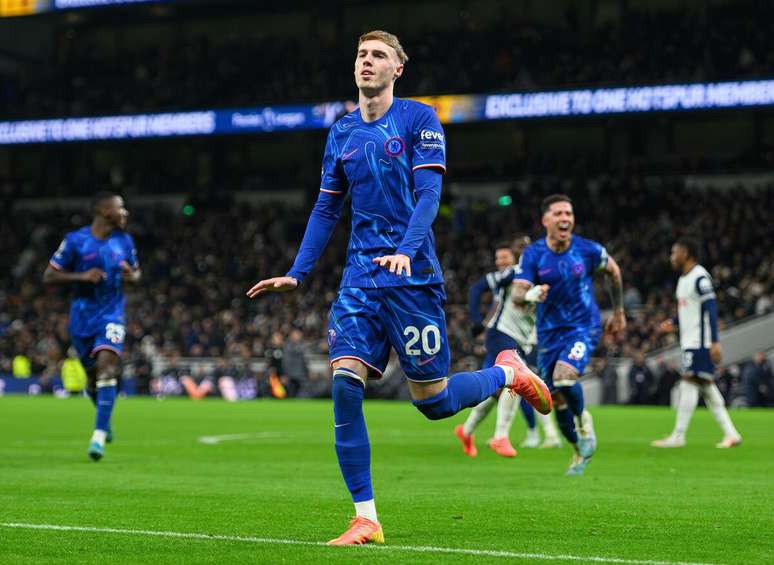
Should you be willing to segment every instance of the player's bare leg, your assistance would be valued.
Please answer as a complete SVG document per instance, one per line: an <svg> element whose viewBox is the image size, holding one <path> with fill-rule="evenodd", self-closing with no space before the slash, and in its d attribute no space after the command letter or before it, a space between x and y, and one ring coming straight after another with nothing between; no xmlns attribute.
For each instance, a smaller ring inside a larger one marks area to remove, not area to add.
<svg viewBox="0 0 774 565"><path fill-rule="evenodd" d="M340 468L355 505L355 517L350 521L349 526L340 536L329 541L329 545L355 545L367 543L384 543L384 535L377 516L371 480L370 463L370 444L362 409L365 388L369 370L366 365L355 359L346 358L337 360L333 363L333 379L332 392L334 407L334 420L335 446Z"/></svg>
<svg viewBox="0 0 774 565"><path fill-rule="evenodd" d="M107 440L113 408L116 398L118 373L119 375L120 360L116 352L104 349L97 352L95 371L96 403L97 411L95 426L90 442L88 452L89 457L95 461L100 460L104 454L104 446Z"/></svg>

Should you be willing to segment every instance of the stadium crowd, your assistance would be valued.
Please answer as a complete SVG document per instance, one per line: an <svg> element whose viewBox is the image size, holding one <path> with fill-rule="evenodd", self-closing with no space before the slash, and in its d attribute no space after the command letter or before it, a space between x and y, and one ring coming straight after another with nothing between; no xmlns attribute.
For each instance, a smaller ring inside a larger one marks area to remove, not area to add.
<svg viewBox="0 0 774 565"><path fill-rule="evenodd" d="M99 25L81 27L64 25L57 28L54 49L34 64L0 72L0 118L34 117L162 110L214 106L242 106L351 98L353 92L351 69L355 38L315 22L331 20L322 5L318 17L309 19L303 41L276 32L261 34L263 13L243 14L230 20L230 31L223 34L223 26L212 26L208 32L197 19L161 23L169 30L154 41L138 41L140 23L128 19L126 33L104 33ZM448 10L460 12L456 24L442 31L425 27L400 35L411 60L398 88L398 95L419 95L541 89L592 85L733 80L763 76L774 66L774 51L761 21L774 21L774 6L769 2L707 4L705 10L685 9L685 14L629 9L615 19L598 18L591 26L582 19L581 8L568 10L563 17L551 22L527 18L517 4L499 3L500 17L483 20L477 7L451 2Z"/></svg>
<svg viewBox="0 0 774 565"><path fill-rule="evenodd" d="M265 359L268 369L260 374L254 394L317 396L326 392L326 379L295 360L326 353L326 317L340 278L349 228L338 228L317 268L297 292L247 300L245 290L258 279L287 272L303 233L307 212L281 204L256 206L236 202L221 194L216 201L200 204L192 216L161 206L131 208L130 230L138 244L144 282L129 291L126 355L144 392L159 392L153 361L162 358L168 375L180 385L181 376L190 376L197 386L229 375L238 384L251 369L250 360ZM579 233L604 243L623 268L628 324L626 335L605 335L597 357L636 357L676 342L676 336L659 331L659 322L674 315L674 276L667 261L670 245L678 235L694 234L704 242L704 262L716 279L721 326L774 310L774 230L758 216L774 196L774 189L701 190L664 179L655 185L634 177L571 184L547 181L513 188L511 206L491 206L461 197L443 205L434 227L448 292L447 319L451 349L457 367L476 367L482 354L482 341L472 339L466 305L468 288L493 267L492 244L513 235L514 228L540 237L539 202L545 194L562 191L574 198ZM17 356L27 356L33 374L54 374L67 351L68 291L62 288L43 288L40 274L65 232L88 222L88 215L54 211L36 212L6 208L0 231L0 372L11 372ZM179 365L180 358L219 358L214 371ZM651 383L647 398L655 398L658 377L646 377ZM608 304L600 288L599 304Z"/></svg>

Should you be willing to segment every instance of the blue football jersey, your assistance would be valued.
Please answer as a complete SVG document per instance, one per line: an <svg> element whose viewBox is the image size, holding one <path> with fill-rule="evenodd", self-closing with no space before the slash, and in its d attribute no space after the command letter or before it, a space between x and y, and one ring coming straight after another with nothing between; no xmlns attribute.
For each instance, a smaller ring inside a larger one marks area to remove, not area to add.
<svg viewBox="0 0 774 565"><path fill-rule="evenodd" d="M597 242L573 235L569 247L564 252L556 253L549 248L545 238L536 241L524 250L520 260L515 280L527 282L534 285L548 284L550 287L546 301L537 305L537 323L538 339L543 347L543 341L553 333L562 330L585 330L600 327L600 312L594 298L593 281L594 272L607 266L608 255L604 247Z"/></svg>
<svg viewBox="0 0 774 565"><path fill-rule="evenodd" d="M433 108L419 102L395 98L391 107L383 117L373 122L364 122L358 109L344 116L333 125L328 136L322 167L321 192L351 197L352 221L350 238L341 286L366 288L434 284L443 282L442 272L436 256L434 235L431 228L412 261L412 277L398 276L371 262L374 257L395 253L405 234L416 203L413 172L420 168L436 168L445 173L445 139L443 130Z"/></svg>
<svg viewBox="0 0 774 565"><path fill-rule="evenodd" d="M114 230L107 239L101 240L94 237L89 225L68 233L50 260L50 265L55 269L71 272L85 272L92 268L98 268L105 272L107 278L98 284L86 283L75 283L70 315L69 328L72 336L92 336L100 332L106 323L125 324L124 312L125 299L122 287L121 262L126 261L133 269L138 267L137 251L130 235L120 230Z"/></svg>

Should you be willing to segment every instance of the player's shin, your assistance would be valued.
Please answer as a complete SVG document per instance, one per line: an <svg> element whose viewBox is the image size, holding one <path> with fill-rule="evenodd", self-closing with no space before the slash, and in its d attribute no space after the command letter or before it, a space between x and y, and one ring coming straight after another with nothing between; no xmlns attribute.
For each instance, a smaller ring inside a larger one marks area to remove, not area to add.
<svg viewBox="0 0 774 565"><path fill-rule="evenodd" d="M116 398L117 390L117 367L112 366L98 369L96 387L96 400L97 410L95 426L95 430L107 433L110 428L110 422Z"/></svg>
<svg viewBox="0 0 774 565"><path fill-rule="evenodd" d="M711 382L702 387L702 393L706 404L713 417L720 426L724 434L724 438L739 438L740 435L731 420L725 405L723 397L715 383Z"/></svg>
<svg viewBox="0 0 774 565"><path fill-rule="evenodd" d="M565 382L560 383L555 380L558 389L562 394L572 415L581 417L585 406L583 388L577 381L571 383L565 384Z"/></svg>
<svg viewBox="0 0 774 565"><path fill-rule="evenodd" d="M698 404L699 390L697 385L686 380L682 380L679 385L679 398L677 404L677 414L676 423L673 434L674 436L684 437L693 414Z"/></svg>
<svg viewBox="0 0 774 565"><path fill-rule="evenodd" d="M463 431L466 436L470 436L475 430L480 423L488 415L492 408L497 402L496 398L490 397L473 407L463 426Z"/></svg>
<svg viewBox="0 0 774 565"><path fill-rule="evenodd" d="M505 371L498 366L474 372L462 372L452 375L448 380L447 386L440 393L425 399L412 401L414 405L429 419L436 420L447 418L457 413L464 408L475 406L496 392L506 384Z"/></svg>
<svg viewBox="0 0 774 565"><path fill-rule="evenodd" d="M556 407L556 417L559 428L566 439L577 450L578 437L573 416L566 403Z"/></svg>
<svg viewBox="0 0 774 565"><path fill-rule="evenodd" d="M520 397L512 395L504 391L500 396L498 400L497 419L494 438L505 438L509 437L510 431L515 413L517 409ZM534 412L533 414L533 422L534 420Z"/></svg>
<svg viewBox="0 0 774 565"><path fill-rule="evenodd" d="M335 446L339 464L345 482L355 504L356 514L377 522L370 471L370 444L362 408L364 393L364 384L355 372L344 368L334 369L332 391L334 408Z"/></svg>

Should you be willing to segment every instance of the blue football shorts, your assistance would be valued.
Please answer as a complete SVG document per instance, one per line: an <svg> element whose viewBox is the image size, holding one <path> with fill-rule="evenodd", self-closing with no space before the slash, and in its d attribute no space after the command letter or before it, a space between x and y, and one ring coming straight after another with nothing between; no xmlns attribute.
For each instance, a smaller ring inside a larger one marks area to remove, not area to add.
<svg viewBox="0 0 774 565"><path fill-rule="evenodd" d="M593 352L597 346L601 333L599 329L593 328L582 330L570 330L551 336L550 340L545 340L539 343L538 360L539 374L551 391L555 390L553 379L553 372L558 361L576 368L578 375L582 376Z"/></svg>
<svg viewBox="0 0 774 565"><path fill-rule="evenodd" d="M104 349L112 351L121 357L123 353L125 334L125 325L115 322L107 322L99 326L99 333L88 336L79 336L71 335L71 343L76 350L79 358L85 369L90 369L96 364L96 355L99 351Z"/></svg>
<svg viewBox="0 0 774 565"><path fill-rule="evenodd" d="M450 358L444 309L446 297L443 285L432 285L393 287L370 289L347 287L341 288L329 314L328 335L329 355L331 364L337 360L349 358L359 360L370 368L369 378L380 379L388 363L391 347L396 351L402 369L410 381L432 381L442 379L448 375Z"/></svg>

